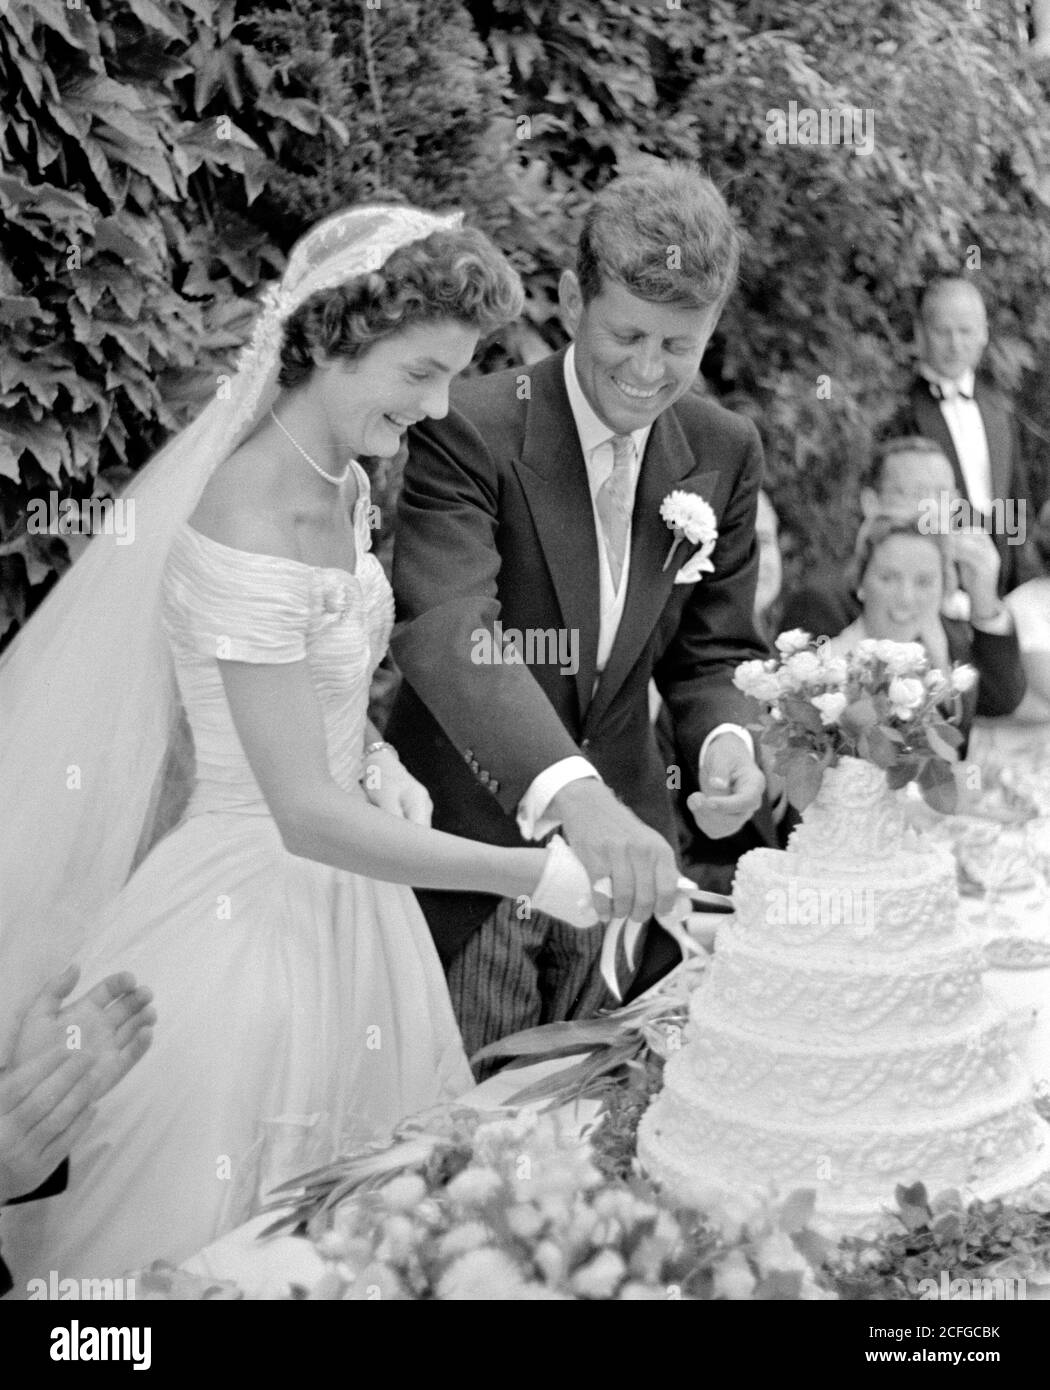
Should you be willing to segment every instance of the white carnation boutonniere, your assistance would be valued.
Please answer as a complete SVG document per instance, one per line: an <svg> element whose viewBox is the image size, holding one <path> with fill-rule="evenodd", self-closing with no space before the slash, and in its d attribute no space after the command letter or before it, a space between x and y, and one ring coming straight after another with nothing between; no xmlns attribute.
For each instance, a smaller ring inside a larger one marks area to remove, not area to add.
<svg viewBox="0 0 1050 1390"><path fill-rule="evenodd" d="M663 566L663 572L667 571L681 541L699 547L676 577L675 582L690 583L698 581L703 573L714 572L714 566L710 558L718 537L715 513L709 504L697 494L676 489L664 498L660 506L660 515L672 532L674 537Z"/></svg>

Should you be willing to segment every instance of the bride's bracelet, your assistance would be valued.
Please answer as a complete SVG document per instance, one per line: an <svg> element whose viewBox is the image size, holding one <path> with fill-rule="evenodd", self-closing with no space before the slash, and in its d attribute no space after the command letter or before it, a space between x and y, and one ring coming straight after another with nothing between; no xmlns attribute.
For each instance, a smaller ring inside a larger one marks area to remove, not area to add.
<svg viewBox="0 0 1050 1390"><path fill-rule="evenodd" d="M378 740L366 746L364 750L364 757L366 760L370 757L384 750L389 750L396 759L398 755L392 744L384 740Z"/></svg>

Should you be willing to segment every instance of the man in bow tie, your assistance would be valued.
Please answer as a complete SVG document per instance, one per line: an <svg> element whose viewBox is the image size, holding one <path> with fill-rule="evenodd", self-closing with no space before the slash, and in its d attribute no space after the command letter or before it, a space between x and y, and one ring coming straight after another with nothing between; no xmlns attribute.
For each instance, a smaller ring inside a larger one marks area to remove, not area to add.
<svg viewBox="0 0 1050 1390"><path fill-rule="evenodd" d="M737 663L766 653L751 620L758 565L754 528L763 457L755 426L693 392L703 354L735 279L740 237L715 186L688 166L662 165L614 181L596 198L584 221L575 271L563 272L559 292L562 317L575 341L533 365L459 383L446 418L413 428L399 509L394 571L399 623L391 646L405 678L386 732L411 772L429 788L439 828L500 844L525 844L560 830L587 868L593 886L609 879L612 895L595 898L604 915L648 924L630 998L677 963L679 947L649 919L672 908L675 896L672 795L685 784L697 825L713 839L736 833L760 811L765 783L743 724L754 715L731 681ZM542 1022L590 1015L609 1001L597 968L602 929L580 932L511 901L422 891L419 895L443 959L468 1054L503 1035ZM669 769L659 754L649 714L648 684L652 676L672 713L680 763ZM661 504L676 493L667 511L690 522L676 534L661 514ZM580 654L570 670L557 657L567 645ZM762 827L754 843L771 843L772 827Z"/></svg>
<svg viewBox="0 0 1050 1390"><path fill-rule="evenodd" d="M939 443L952 465L958 495L969 503L973 524L991 532L1000 556L1000 594L1012 589L1023 576L1019 570L1029 494L1026 471L1021 459L1014 416L1008 401L976 373L989 338L985 304L974 282L957 276L934 279L922 296L914 331L919 358L918 372L891 432L919 435Z"/></svg>

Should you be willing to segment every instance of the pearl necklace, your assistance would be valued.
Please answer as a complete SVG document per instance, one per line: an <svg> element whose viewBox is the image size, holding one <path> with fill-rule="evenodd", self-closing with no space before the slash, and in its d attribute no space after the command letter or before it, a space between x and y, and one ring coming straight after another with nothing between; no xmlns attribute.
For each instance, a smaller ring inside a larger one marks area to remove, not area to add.
<svg viewBox="0 0 1050 1390"><path fill-rule="evenodd" d="M291 434L276 415L271 406L270 415L274 422L309 465L325 480L332 485L338 486L344 483L350 472L351 464L347 464L341 475L334 475L327 472L313 459Z"/></svg>

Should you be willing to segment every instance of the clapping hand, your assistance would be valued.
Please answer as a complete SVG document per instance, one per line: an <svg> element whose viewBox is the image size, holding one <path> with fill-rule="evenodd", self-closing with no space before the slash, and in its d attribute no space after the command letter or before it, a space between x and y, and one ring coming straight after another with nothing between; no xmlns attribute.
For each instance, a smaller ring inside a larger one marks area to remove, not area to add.
<svg viewBox="0 0 1050 1390"><path fill-rule="evenodd" d="M711 839L726 838L742 828L760 808L767 781L743 739L734 733L724 733L713 739L707 749L699 767L700 790L689 797L687 804L699 829Z"/></svg>
<svg viewBox="0 0 1050 1390"><path fill-rule="evenodd" d="M90 1124L94 1111L95 1084L91 1076L93 1060L90 1055L56 1046L16 1068L0 1074L0 1206L39 1187L61 1163Z"/></svg>
<svg viewBox="0 0 1050 1390"><path fill-rule="evenodd" d="M969 595L971 602L971 614L979 619L995 612L999 606L998 587L1001 559L992 537L980 527L951 532L951 550L958 572L960 585Z"/></svg>
<svg viewBox="0 0 1050 1390"><path fill-rule="evenodd" d="M93 1061L91 1076L96 1087L95 1100L114 1087L149 1048L156 1016L150 990L137 986L134 976L126 972L110 975L85 994L63 1008L63 1002L77 982L80 970L72 966L46 985L24 1016L12 1052L12 1064L17 1066L56 1046L86 1053Z"/></svg>
<svg viewBox="0 0 1050 1390"><path fill-rule="evenodd" d="M425 787L405 769L394 749L385 746L367 757L362 782L369 802L377 808L425 827L430 827L433 805L430 796Z"/></svg>
<svg viewBox="0 0 1050 1390"><path fill-rule="evenodd" d="M126 973L111 975L67 1007L62 1002L75 986L80 972L72 966L47 984L28 1009L17 1032L8 1069L0 1074L0 1204L34 1190L46 1179L88 1127L93 1114L93 1103L120 1081L148 1049L156 1016L150 1005L150 991L136 986L134 977Z"/></svg>

